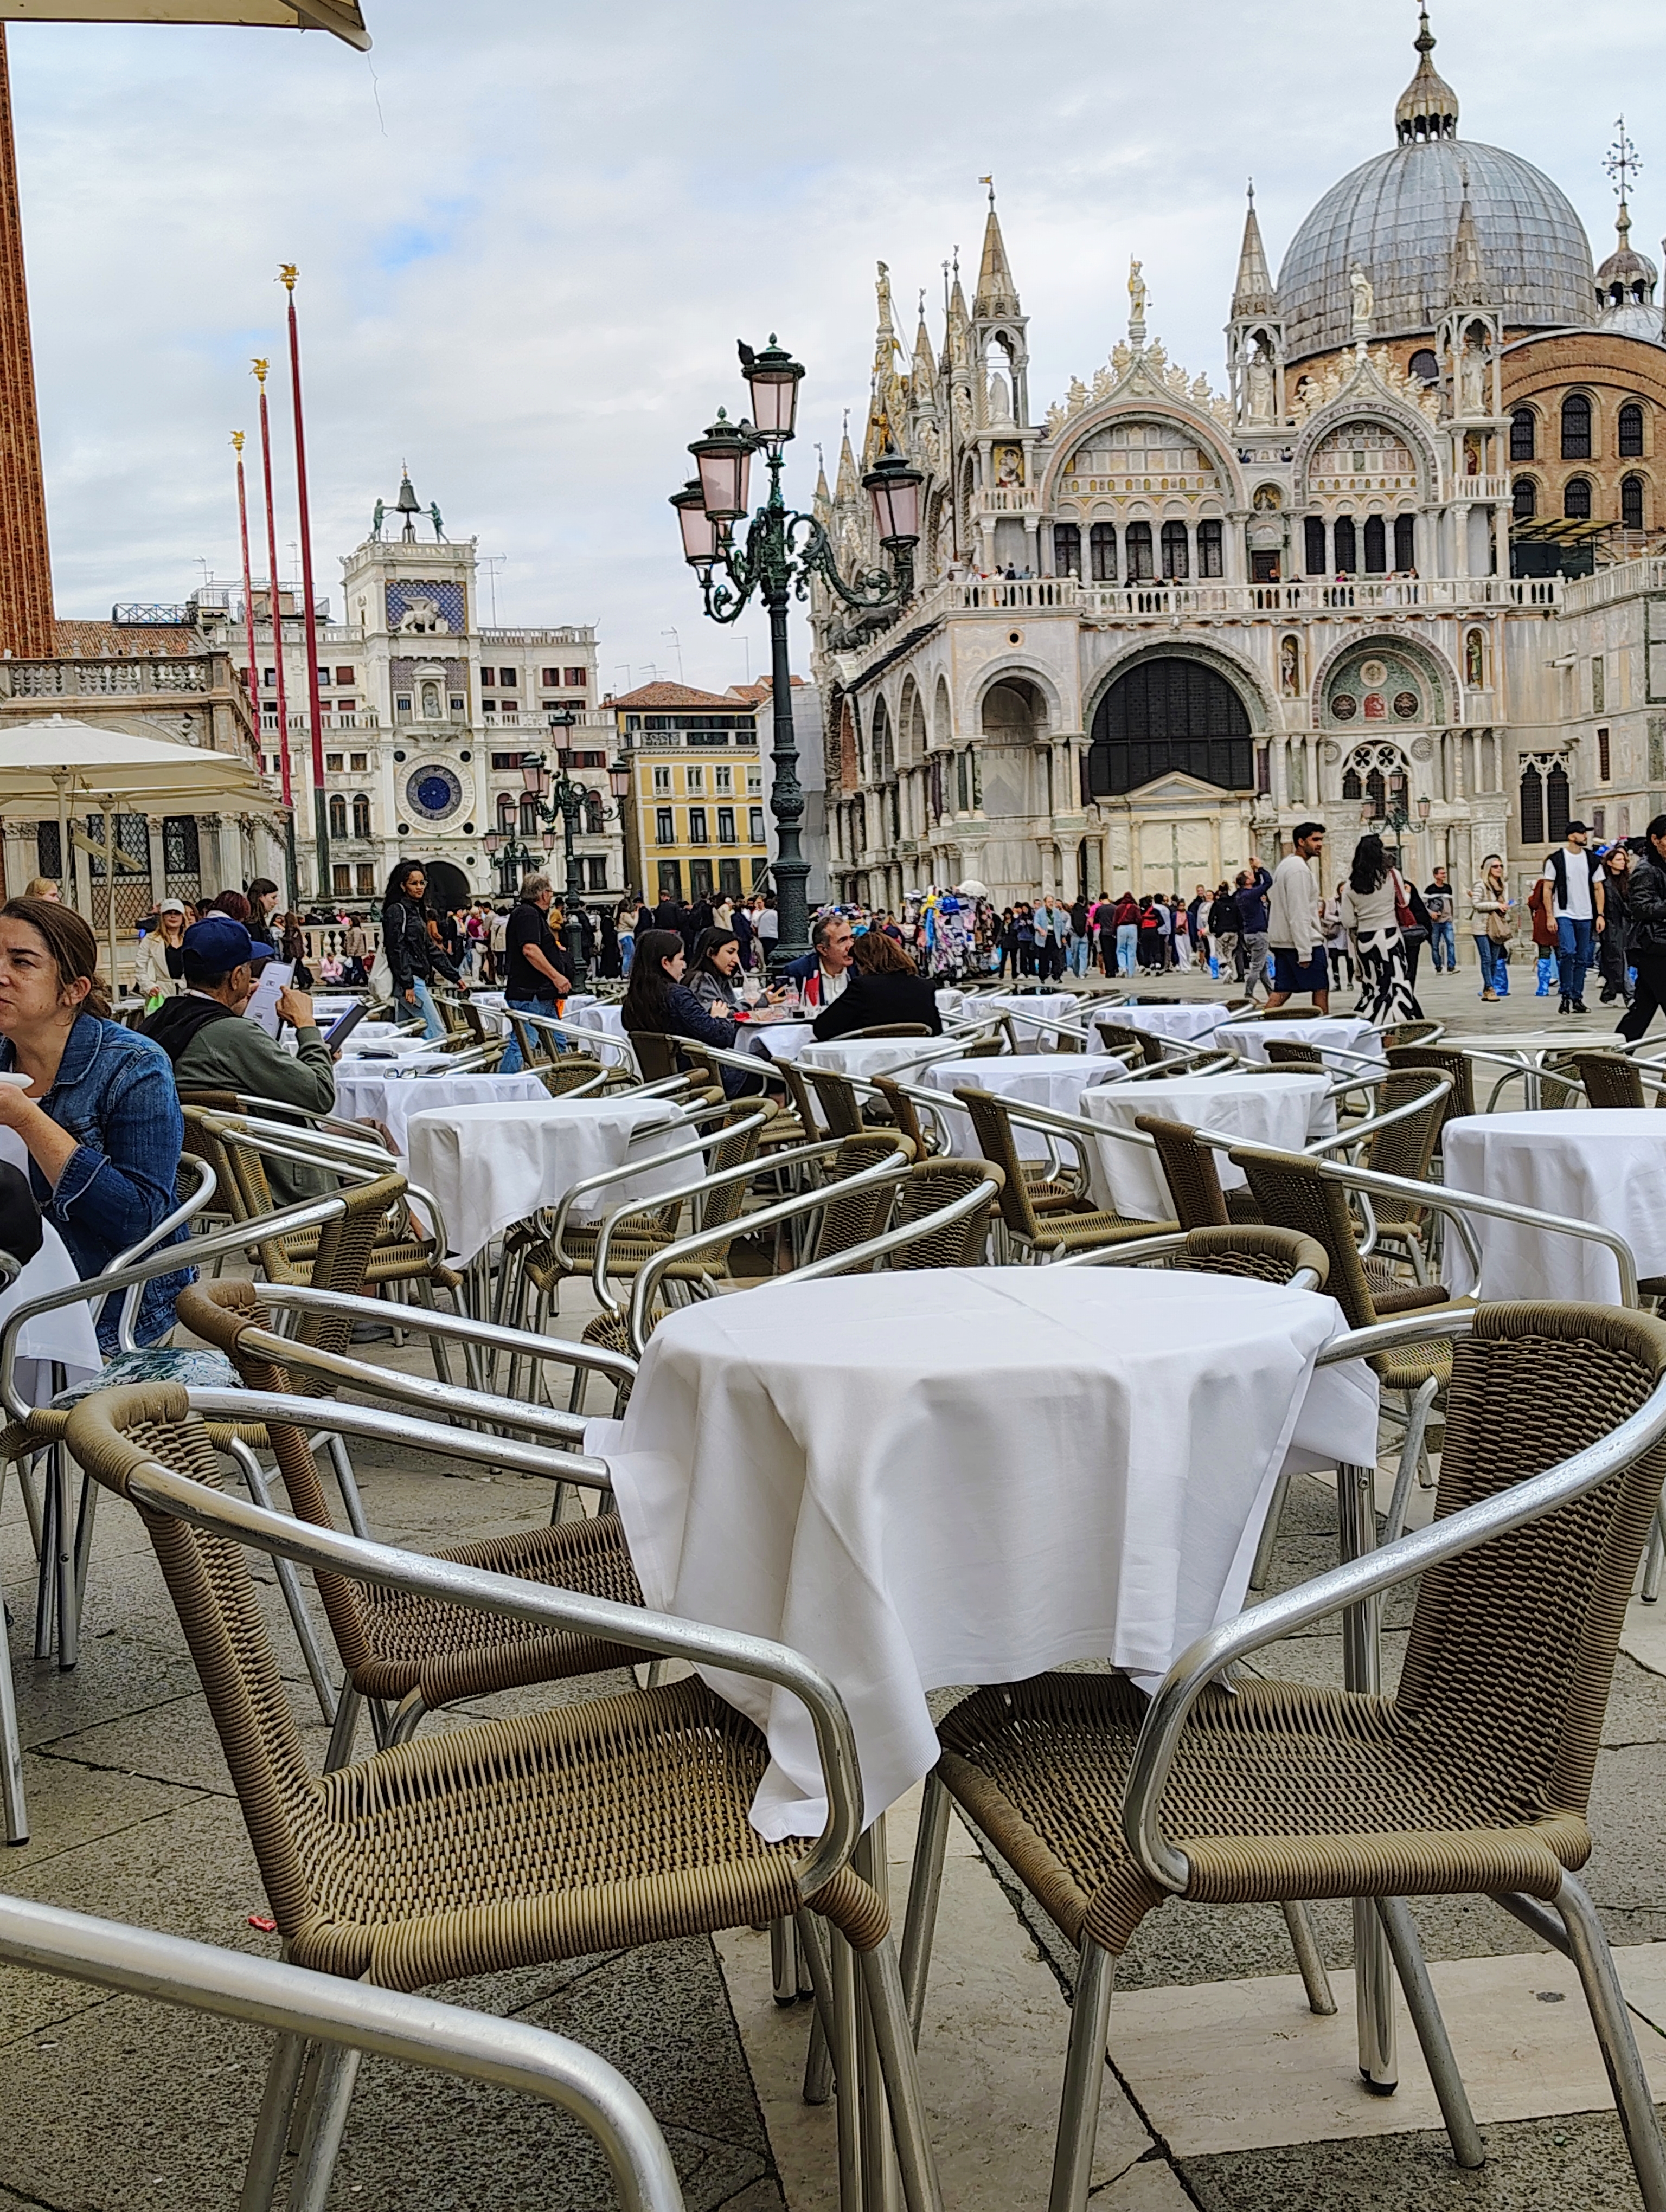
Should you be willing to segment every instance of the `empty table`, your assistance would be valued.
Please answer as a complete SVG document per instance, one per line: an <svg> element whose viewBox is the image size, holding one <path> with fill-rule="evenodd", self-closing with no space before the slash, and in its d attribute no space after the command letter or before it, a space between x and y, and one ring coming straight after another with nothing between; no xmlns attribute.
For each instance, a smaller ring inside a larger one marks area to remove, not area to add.
<svg viewBox="0 0 1666 2212"><path fill-rule="evenodd" d="M407 1151L407 1126L412 1116L431 1109L479 1103L547 1100L550 1095L538 1076L526 1073L508 1075L477 1073L421 1075L407 1079L388 1072L368 1072L374 1065L343 1061L336 1070L336 1115L348 1120L375 1120L386 1127L399 1153Z"/></svg>
<svg viewBox="0 0 1666 2212"><path fill-rule="evenodd" d="M970 1115L948 1101L947 1095L960 1088L984 1089L1013 1103L1031 1103L1063 1113L1078 1113L1085 1089L1122 1078L1121 1064L1080 1054L1033 1054L934 1062L921 1072L921 1085L946 1096L939 1111L946 1126L950 1151L955 1157L976 1159L982 1153ZM1043 1158L1048 1154L1048 1139L1039 1130L1017 1126L1012 1133L1021 1158ZM1073 1158L1068 1137L1060 1133L1055 1147L1067 1160Z"/></svg>
<svg viewBox="0 0 1666 2212"><path fill-rule="evenodd" d="M1274 1040L1307 1044L1318 1048L1326 1064L1341 1072L1359 1072L1353 1062L1361 1058L1381 1061L1381 1034L1361 1018L1345 1016L1315 1017L1311 1019L1267 1022L1248 1019L1224 1022L1213 1033L1213 1042L1248 1060L1264 1064L1270 1059L1266 1045Z"/></svg>
<svg viewBox="0 0 1666 2212"><path fill-rule="evenodd" d="M1159 1676L1192 1640L1241 1608L1261 1526L1287 1451L1318 1466L1375 1459L1377 1386L1352 1363L1314 1373L1315 1357L1341 1325L1331 1298L1237 1279L1143 1272L1008 1268L920 1272L769 1287L672 1313L652 1336L624 1421L587 1424L587 1449L605 1455L647 1605L787 1643L821 1665L842 1692L854 1728L870 1820L930 1769L939 1754L926 1693L938 1687L1016 1680L1074 1660L1106 1659L1143 1677ZM766 1837L817 1833L823 1821L819 1765L805 1709L765 1686L718 1674L712 1684L766 1729L773 1757L751 1815Z"/></svg>
<svg viewBox="0 0 1666 2212"><path fill-rule="evenodd" d="M1615 1231L1630 1245L1639 1277L1666 1275L1666 1115L1655 1109L1572 1109L1474 1115L1448 1122L1443 1139L1445 1182L1451 1189L1484 1194ZM1621 1293L1619 1266L1611 1251L1593 1240L1474 1213L1468 1218L1483 1255L1479 1292L1483 1298L1617 1302ZM1473 1269L1461 1237L1447 1235L1443 1272L1455 1291L1471 1289Z"/></svg>
<svg viewBox="0 0 1666 2212"><path fill-rule="evenodd" d="M1144 1032L1155 1037L1193 1043L1206 1039L1214 1042L1214 1032L1232 1017L1219 1003L1197 1002L1171 1006L1139 1007L1118 1005L1097 1006L1085 1018L1089 1052L1102 1053L1107 1048L1097 1026L1102 1021Z"/></svg>
<svg viewBox="0 0 1666 2212"><path fill-rule="evenodd" d="M688 1131L679 1109L668 1101L635 1098L552 1098L538 1085L536 1097L492 1103L464 1103L426 1110L412 1116L407 1127L412 1180L432 1193L441 1209L453 1251L462 1261L471 1260L502 1231L543 1208L554 1208L575 1183L641 1157L646 1164ZM633 1200L663 1194L698 1179L703 1165L697 1157L654 1168L600 1194L587 1207L575 1209L588 1218Z"/></svg>
<svg viewBox="0 0 1666 2212"><path fill-rule="evenodd" d="M54 1365L60 1369L64 1387L98 1376L103 1366L90 1303L79 1303L61 1307L22 1322L18 1333L13 1377L20 1395L28 1404L44 1406L55 1391ZM0 1328L21 1308L35 1300L74 1285L80 1278L55 1225L44 1221L42 1246L10 1286L0 1291ZM0 1148L0 1156L21 1164L9 1147ZM182 1247L181 1266L186 1264Z"/></svg>
<svg viewBox="0 0 1666 2212"><path fill-rule="evenodd" d="M566 1001L565 1020L577 1026L590 1029L617 1038L624 1036L621 1004L603 1002L591 997L581 1004L576 996Z"/></svg>
<svg viewBox="0 0 1666 2212"><path fill-rule="evenodd" d="M1080 1109L1085 1117L1113 1127L1131 1128L1140 1114L1212 1129L1293 1152L1335 1131L1334 1108L1328 1097L1329 1079L1322 1073L1292 1070L1285 1075L1183 1075L1125 1083L1083 1093ZM1136 1219L1171 1218L1174 1206L1156 1152L1144 1146L1110 1136L1092 1146L1092 1194L1097 1203ZM1242 1188L1246 1178L1222 1151L1213 1154L1223 1189Z"/></svg>
<svg viewBox="0 0 1666 2212"><path fill-rule="evenodd" d="M1085 1009L1084 1000L1075 993L1054 992L1029 994L999 994L969 1000L961 1007L958 1018L996 1012L1011 1015L1015 1038L1019 1043L1052 1041L1053 1030L1038 1028L1037 1020L1079 1028ZM1026 1021L1025 1014L1036 1018Z"/></svg>

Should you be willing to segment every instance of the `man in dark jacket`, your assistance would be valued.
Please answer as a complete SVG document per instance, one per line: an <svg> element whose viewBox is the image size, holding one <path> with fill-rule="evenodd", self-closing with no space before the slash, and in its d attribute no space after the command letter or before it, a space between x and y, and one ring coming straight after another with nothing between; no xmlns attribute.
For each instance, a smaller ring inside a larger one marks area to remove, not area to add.
<svg viewBox="0 0 1666 2212"><path fill-rule="evenodd" d="M1269 920L1268 896L1273 884L1270 872L1258 863L1240 872L1235 901L1240 921L1240 934L1246 985L1252 995L1258 981L1266 990Z"/></svg>
<svg viewBox="0 0 1666 2212"><path fill-rule="evenodd" d="M1666 813L1650 822L1643 854L1621 846L1622 865L1610 882L1624 885L1624 904L1630 937L1630 959L1638 974L1633 1001L1618 1024L1618 1035L1635 1042L1645 1034L1657 1009L1666 1005Z"/></svg>

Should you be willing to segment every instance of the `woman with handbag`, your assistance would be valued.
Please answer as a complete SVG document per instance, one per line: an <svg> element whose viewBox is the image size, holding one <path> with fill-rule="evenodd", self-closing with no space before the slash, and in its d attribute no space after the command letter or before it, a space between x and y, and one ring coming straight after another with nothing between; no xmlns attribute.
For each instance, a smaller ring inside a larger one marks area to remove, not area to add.
<svg viewBox="0 0 1666 2212"><path fill-rule="evenodd" d="M1342 914L1353 938L1361 971L1361 990L1357 1012L1379 1027L1422 1017L1410 983L1405 932L1414 925L1414 916L1403 881L1389 860L1380 836L1367 834L1357 843L1348 880L1342 892Z"/></svg>
<svg viewBox="0 0 1666 2212"><path fill-rule="evenodd" d="M1507 894L1503 863L1499 855L1491 854L1483 860L1481 874L1472 887L1470 896L1474 932L1483 986L1481 995L1484 1001L1495 1003L1501 995L1499 986L1503 952L1513 933L1513 915Z"/></svg>
<svg viewBox="0 0 1666 2212"><path fill-rule="evenodd" d="M388 883L382 913L382 954L390 972L391 994L423 1020L425 1039L432 1042L446 1036L445 1025L431 994L430 981L436 973L455 986L464 988L457 968L428 927L430 912L426 897L427 874L421 862L405 861L395 867Z"/></svg>

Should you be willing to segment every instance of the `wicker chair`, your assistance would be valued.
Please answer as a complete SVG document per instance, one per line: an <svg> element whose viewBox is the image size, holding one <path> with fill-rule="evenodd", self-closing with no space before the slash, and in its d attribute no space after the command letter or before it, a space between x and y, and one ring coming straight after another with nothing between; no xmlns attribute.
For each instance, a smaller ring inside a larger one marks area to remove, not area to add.
<svg viewBox="0 0 1666 2212"><path fill-rule="evenodd" d="M400 1592L320 1573L317 1587L347 1679L326 1763L332 1769L350 1758L354 1726L362 1701L398 1708L391 1725L378 1728L383 1745L407 1741L426 1712L494 1692L635 1664L648 1656L642 1651L497 1615L472 1613ZM601 1514L439 1552L435 1556L556 1587L587 1591L620 1604L641 1605L641 1593L617 1514ZM275 1349L275 1316L252 1283L223 1281L182 1291L179 1307L184 1325L231 1360L247 1391L302 1399L310 1424L323 1383L315 1372L286 1364ZM320 1528L335 1525L304 1426L268 1420L266 1430L293 1514ZM438 1430L436 1447L455 1449L453 1431Z"/></svg>
<svg viewBox="0 0 1666 2212"><path fill-rule="evenodd" d="M1053 1182L1035 1182L1025 1173L1037 1164L1025 1162L1019 1155L1005 1101L989 1091L958 1087L952 1095L969 1114L983 1157L1002 1170L1004 1181L1000 1197L1000 1215L1007 1241L1026 1259L1057 1258L1061 1254L1131 1242L1175 1231L1176 1222L1139 1220L1095 1206L1091 1198Z"/></svg>
<svg viewBox="0 0 1666 2212"><path fill-rule="evenodd" d="M1268 1065L1275 1067L1290 1067L1322 1071L1326 1066L1321 1050L1311 1043L1287 1039L1271 1038L1264 1042ZM1277 1012L1265 1018L1279 1018Z"/></svg>
<svg viewBox="0 0 1666 2212"><path fill-rule="evenodd" d="M909 2030L883 1899L850 1865L862 1816L846 1716L824 1676L782 1647L339 1535L283 1516L234 1509L216 1492L214 1449L179 1389L155 1388L109 1394L77 1409L72 1443L101 1482L137 1504L198 1667L287 1957L295 1964L398 1990L773 1921L808 1910L848 1941L859 1964L909 2212L931 2212L938 2199ZM762 1734L697 1679L429 1735L314 1779L264 1625L245 1540L334 1571L580 1633L596 1632L790 1687L814 1714L830 1813L818 1842L765 1843L748 1818L769 1755ZM357 2069L352 2054L325 2056L305 2119L288 2202L293 2212L322 2212ZM244 2212L265 2212L272 2199L301 2067L299 2039L280 2040L262 2104ZM848 1978L838 1997L839 1954L830 2017L850 2137L859 2095Z"/></svg>
<svg viewBox="0 0 1666 2212"><path fill-rule="evenodd" d="M1147 1066L1159 1065L1165 1057L1160 1040L1146 1031L1100 1019L1094 1024L1107 1051L1116 1053L1137 1052L1142 1063Z"/></svg>
<svg viewBox="0 0 1666 2212"><path fill-rule="evenodd" d="M1666 2203L1666 2154L1600 1919L1574 1875L1592 1848L1586 1811L1626 1601L1666 1472L1661 1442L1666 1328L1648 1316L1608 1308L1522 1305L1483 1309L1455 1353L1437 1524L1243 1616L1177 1664L1154 1705L1121 1675L1067 1673L971 1694L939 1724L943 1755L921 1811L921 1836L941 1838L940 1789L962 1808L1079 1954L1051 2198L1054 2212L1080 2212L1086 2201L1116 1961L1145 1915L1170 1895L1218 1905L1349 1897L1375 1899L1459 2161L1478 2166L1483 2155L1404 1899L1487 1894L1577 1961L1646 2204ZM1409 1647L1393 1698L1238 1675L1228 1692L1222 1672L1274 1639L1421 1573ZM915 1870L904 1953L923 1954L941 1860ZM1640 1441L1604 1462L1557 1465L1647 1408ZM909 1990L918 2017L923 1976Z"/></svg>
<svg viewBox="0 0 1666 2212"><path fill-rule="evenodd" d="M1420 1182L1427 1182L1436 1145L1445 1120L1446 1091L1435 1091L1416 1109L1368 1134L1359 1164L1371 1171ZM1372 1198L1378 1245L1397 1247L1411 1259L1419 1282L1426 1280L1427 1209L1413 1200L1382 1195ZM1429 1088L1429 1071L1392 1071L1377 1087L1377 1111L1387 1113L1417 1101Z"/></svg>
<svg viewBox="0 0 1666 2212"><path fill-rule="evenodd" d="M1201 1141L1192 1127L1156 1115L1136 1115L1134 1127L1152 1139L1181 1228L1187 1231L1227 1229L1231 1224L1256 1223L1261 1217L1252 1194L1242 1188L1227 1193L1221 1186L1213 1149Z"/></svg>
<svg viewBox="0 0 1666 2212"><path fill-rule="evenodd" d="M920 1023L903 1022L868 1027L842 1033L838 1042L844 1042L864 1040L928 1037L933 1034L928 1025Z"/></svg>
<svg viewBox="0 0 1666 2212"><path fill-rule="evenodd" d="M997 1200L1005 1179L1000 1168L984 1160L967 1161L941 1157L911 1164L897 1194L893 1220L897 1228L911 1227L987 1182L994 1183ZM889 1263L893 1271L980 1266L985 1260L991 1220L991 1204L987 1202L966 1218L934 1231L893 1254Z"/></svg>
<svg viewBox="0 0 1666 2212"><path fill-rule="evenodd" d="M1577 1051L1569 1055L1580 1077L1590 1106L1600 1109L1644 1109L1649 1104L1648 1097L1641 1071L1633 1060L1620 1054L1607 1051Z"/></svg>
<svg viewBox="0 0 1666 2212"><path fill-rule="evenodd" d="M837 1072L812 1067L806 1072L820 1106L822 1117L829 1134L842 1137L861 1134L864 1127L859 1096L850 1079Z"/></svg>
<svg viewBox="0 0 1666 2212"><path fill-rule="evenodd" d="M1436 1021L1414 1019L1395 1024L1382 1031L1381 1039L1383 1048L1389 1052L1402 1047L1413 1047L1433 1042L1443 1033L1444 1025Z"/></svg>
<svg viewBox="0 0 1666 2212"><path fill-rule="evenodd" d="M925 1161L931 1150L914 1101L894 1077L876 1074L872 1079L873 1086L880 1094L885 1103L892 1126L914 1146L915 1162Z"/></svg>
<svg viewBox="0 0 1666 2212"><path fill-rule="evenodd" d="M1390 1071L1432 1071L1447 1075L1452 1085L1444 1103L1442 1130L1449 1121L1470 1117L1476 1112L1474 1082L1474 1064L1462 1049L1435 1044L1389 1045L1384 1055Z"/></svg>

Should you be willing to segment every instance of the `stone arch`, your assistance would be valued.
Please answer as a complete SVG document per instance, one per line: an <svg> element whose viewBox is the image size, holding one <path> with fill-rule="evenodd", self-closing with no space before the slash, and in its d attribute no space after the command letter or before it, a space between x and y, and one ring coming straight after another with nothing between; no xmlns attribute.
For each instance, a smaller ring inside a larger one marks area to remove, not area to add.
<svg viewBox="0 0 1666 2212"><path fill-rule="evenodd" d="M980 672L971 703L975 728L981 733L988 726L984 708L991 692L1006 684L1028 688L1036 696L1029 708L1032 737L1039 738L1063 726L1062 703L1053 679L1018 654L1010 654L991 663Z"/></svg>
<svg viewBox="0 0 1666 2212"><path fill-rule="evenodd" d="M1458 672L1438 648L1397 631L1366 638L1347 638L1332 649L1312 672L1310 696L1314 726L1332 726L1324 708L1335 676L1345 662L1363 661L1371 657L1396 658L1414 663L1430 689L1432 712L1422 722L1408 717L1404 726L1411 729L1462 720ZM1341 727L1358 726L1358 717Z"/></svg>
<svg viewBox="0 0 1666 2212"><path fill-rule="evenodd" d="M1250 793L1256 787L1255 730L1243 688L1210 659L1189 651L1158 647L1125 657L1099 693L1089 726L1087 787L1095 799L1122 797L1168 775L1182 775L1225 793Z"/></svg>
<svg viewBox="0 0 1666 2212"><path fill-rule="evenodd" d="M1329 492L1316 495L1310 486L1312 460L1319 444L1353 420L1381 422L1401 436L1416 464L1418 480L1417 498L1425 504L1437 498L1439 477L1438 456L1427 419L1383 392L1380 397L1374 393L1343 394L1316 412L1302 428L1293 451L1292 473L1294 510L1298 514L1310 507L1315 498L1338 496Z"/></svg>
<svg viewBox="0 0 1666 2212"><path fill-rule="evenodd" d="M897 713L897 762L902 769L917 765L923 760L927 743L925 710L917 682L911 674L905 678L899 697Z"/></svg>
<svg viewBox="0 0 1666 2212"><path fill-rule="evenodd" d="M1233 651L1190 637L1174 637L1152 642L1134 644L1096 669L1084 695L1084 727L1091 731L1099 708L1110 690L1131 666L1155 658L1181 658L1194 660L1219 674L1239 694L1254 736L1265 737L1281 725L1262 671Z"/></svg>
<svg viewBox="0 0 1666 2212"><path fill-rule="evenodd" d="M1203 414L1171 392L1135 391L1087 409L1064 426L1043 477L1039 494L1043 514L1056 512L1067 464L1084 444L1119 420L1146 418L1173 421L1208 459L1234 509L1247 504L1241 471L1228 434L1213 417Z"/></svg>
<svg viewBox="0 0 1666 2212"><path fill-rule="evenodd" d="M939 672L934 691L930 742L934 748L947 745L952 740L953 730L952 700L946 676Z"/></svg>
<svg viewBox="0 0 1666 2212"><path fill-rule="evenodd" d="M872 781L883 783L895 770L895 740L891 712L883 694L878 694L873 700L870 718L869 764Z"/></svg>

